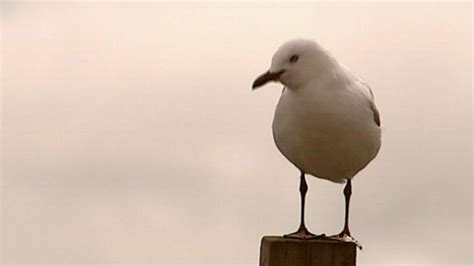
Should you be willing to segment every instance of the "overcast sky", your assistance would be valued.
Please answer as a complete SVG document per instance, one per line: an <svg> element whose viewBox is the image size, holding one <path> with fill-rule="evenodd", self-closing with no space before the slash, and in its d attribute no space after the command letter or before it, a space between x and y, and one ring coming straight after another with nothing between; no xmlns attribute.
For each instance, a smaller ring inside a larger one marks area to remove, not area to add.
<svg viewBox="0 0 474 266"><path fill-rule="evenodd" d="M275 149L271 133L273 113L282 85L273 84L252 93L251 85L255 77L268 69L272 54L281 43L298 36L316 40L333 53L338 59L371 84L383 123L383 145L378 157L354 179L350 229L365 248L357 253L359 265L472 264L472 103L471 4L380 3L316 4L224 4L102 3L78 2L74 4L27 3L2 3L2 80L2 233L2 264L29 263L89 263L224 265L229 264L257 265L260 238L265 235L281 235L297 229L299 217L298 171ZM335 234L343 228L343 186L314 178L308 178L307 225L315 233Z"/></svg>

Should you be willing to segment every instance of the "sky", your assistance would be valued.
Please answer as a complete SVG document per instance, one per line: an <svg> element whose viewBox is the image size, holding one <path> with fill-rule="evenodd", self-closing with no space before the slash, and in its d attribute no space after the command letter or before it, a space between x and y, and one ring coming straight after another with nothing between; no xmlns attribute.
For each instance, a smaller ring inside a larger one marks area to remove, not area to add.
<svg viewBox="0 0 474 266"><path fill-rule="evenodd" d="M472 265L472 195L472 7L470 3L220 3L83 2L67 3L39 3L1 2L1 135L1 265L30 264L74 264L235 265L257 265L260 240L264 235L281 235L295 230L299 221L298 171L276 150L271 133L272 116L283 85L272 84L252 93L251 86L254 79L269 68L271 57L282 42L299 37L314 39L372 86L383 125L382 147L377 158L354 178L350 220L352 233L365 246L358 254L358 265ZM307 226L315 233L335 234L342 230L344 200L341 185L310 177L307 199Z"/></svg>

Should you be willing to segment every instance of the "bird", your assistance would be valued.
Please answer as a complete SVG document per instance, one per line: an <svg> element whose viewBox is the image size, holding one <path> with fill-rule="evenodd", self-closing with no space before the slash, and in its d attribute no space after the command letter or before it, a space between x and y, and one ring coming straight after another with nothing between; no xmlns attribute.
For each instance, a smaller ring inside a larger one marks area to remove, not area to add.
<svg viewBox="0 0 474 266"><path fill-rule="evenodd" d="M278 82L284 85L283 89L275 110L272 126L273 138L277 148L300 172L300 183L301 213L300 226L296 232L284 235L286 237L302 239L326 238L352 242L362 248L359 242L353 237L349 228L349 208L352 191L352 179L376 157L381 147L381 120L379 112L375 104L373 92L367 83L341 63L327 50L314 40L301 38L288 41L279 47L273 56L269 70L257 77L252 85L252 91L270 82ZM305 174L336 183L345 183L343 191L345 202L345 210L344 227L339 234L328 236L324 234L316 235L310 232L305 225L305 197L308 190Z"/></svg>

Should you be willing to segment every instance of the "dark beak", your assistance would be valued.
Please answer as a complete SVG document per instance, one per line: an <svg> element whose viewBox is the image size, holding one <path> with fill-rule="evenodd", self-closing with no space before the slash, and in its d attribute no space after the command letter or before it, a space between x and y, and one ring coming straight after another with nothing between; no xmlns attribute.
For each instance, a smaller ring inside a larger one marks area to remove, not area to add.
<svg viewBox="0 0 474 266"><path fill-rule="evenodd" d="M281 75L285 72L285 70L281 70L281 71L273 73L269 71L259 76L254 82L252 86L252 90L254 90L258 88L271 81L277 81Z"/></svg>

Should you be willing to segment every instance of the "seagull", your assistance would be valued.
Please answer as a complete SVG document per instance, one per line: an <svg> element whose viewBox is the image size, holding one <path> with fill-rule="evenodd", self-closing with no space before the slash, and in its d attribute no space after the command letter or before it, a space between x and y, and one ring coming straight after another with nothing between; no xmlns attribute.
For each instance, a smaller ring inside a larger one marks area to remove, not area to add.
<svg viewBox="0 0 474 266"><path fill-rule="evenodd" d="M352 242L363 248L352 236L349 227L349 205L352 192L352 180L356 174L367 166L377 155L381 145L381 125L379 113L374 102L374 96L368 84L341 64L325 49L314 41L306 39L297 39L286 42L278 48L272 59L270 69L255 80L252 86L253 91L271 81L283 83L284 87L275 111L272 127L274 141L278 149L300 172L301 219L299 229L295 232L284 236L301 239L328 238ZM305 174L337 183L346 183L343 192L345 199L345 217L343 230L339 234L328 237L311 233L306 227L304 218L305 214L305 197L308 189Z"/></svg>

